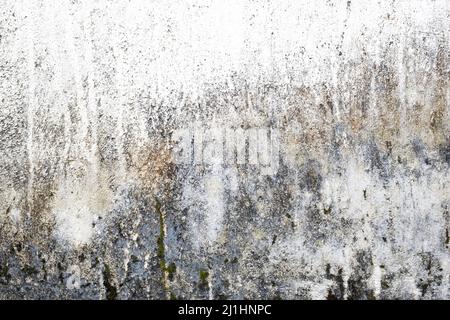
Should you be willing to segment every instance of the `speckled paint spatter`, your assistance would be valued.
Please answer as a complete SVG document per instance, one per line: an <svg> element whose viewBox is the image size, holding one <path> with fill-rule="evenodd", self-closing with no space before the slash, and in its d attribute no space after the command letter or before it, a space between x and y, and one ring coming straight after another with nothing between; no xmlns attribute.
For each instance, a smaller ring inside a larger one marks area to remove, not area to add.
<svg viewBox="0 0 450 320"><path fill-rule="evenodd" d="M0 298L166 299L175 298L222 299L252 298L271 299L413 299L450 298L450 116L450 4L449 0L377 1L258 1L18 0L0 0Z"/></svg>

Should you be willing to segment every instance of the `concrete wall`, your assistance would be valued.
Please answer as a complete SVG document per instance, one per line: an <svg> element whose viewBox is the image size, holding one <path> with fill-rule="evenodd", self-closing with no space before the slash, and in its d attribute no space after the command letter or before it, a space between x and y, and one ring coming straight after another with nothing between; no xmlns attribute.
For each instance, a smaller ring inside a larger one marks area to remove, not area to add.
<svg viewBox="0 0 450 320"><path fill-rule="evenodd" d="M0 0L0 299L27 298L163 299L167 298L400 299L450 298L450 184L449 103L450 2L446 0L380 1L250 1Z"/></svg>

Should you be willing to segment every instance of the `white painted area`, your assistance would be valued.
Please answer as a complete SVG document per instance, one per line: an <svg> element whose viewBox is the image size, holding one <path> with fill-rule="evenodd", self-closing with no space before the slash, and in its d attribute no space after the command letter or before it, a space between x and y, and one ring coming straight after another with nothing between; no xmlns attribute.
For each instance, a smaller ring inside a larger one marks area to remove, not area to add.
<svg viewBox="0 0 450 320"><path fill-rule="evenodd" d="M205 178L204 183L206 203L205 214L206 214L205 223L207 230L207 239L212 243L216 240L219 234L223 227L222 223L224 218L225 209L224 194L224 180L222 175L217 172Z"/></svg>
<svg viewBox="0 0 450 320"><path fill-rule="evenodd" d="M69 275L66 280L66 286L68 290L80 289L81 283L81 270L79 266L77 265L72 265L68 268L67 272Z"/></svg>
<svg viewBox="0 0 450 320"><path fill-rule="evenodd" d="M127 1L119 0L112 2L102 1L96 2L82 1L83 9L83 18L84 34L88 40L102 35L91 34L90 24L104 24L104 28L111 28L112 33L105 44L110 44L117 59L117 84L119 90L147 85L152 93L162 98L171 94L171 90L178 89L192 97L199 96L205 84L225 82L235 72L247 74L249 83L268 81L310 84L330 80L340 60L339 51L344 53L346 60L357 59L364 46L371 55L376 56L379 42L394 37L404 37L411 26L415 27L414 32L427 32L431 23L438 20L447 23L448 1L442 0L429 2L420 0L395 2L395 12L391 4L365 1L316 1L312 0L296 1L243 1L233 0L225 2L218 0L178 1ZM57 13L68 12L69 2L57 2ZM89 16L94 9L104 13L105 19L101 21ZM68 31L74 20L69 17L65 21ZM136 81L130 82L130 75L137 72ZM64 47L64 43L56 42L55 46ZM122 121L118 117L118 131ZM126 98L122 90L119 97ZM367 43L366 39L378 39ZM32 5L39 2L26 1ZM413 21L414 25L408 25L408 21ZM67 51L72 45L69 40Z"/></svg>
<svg viewBox="0 0 450 320"><path fill-rule="evenodd" d="M98 186L93 184L93 181L81 182L76 181L66 182L61 185L56 193L52 208L52 212L55 219L55 237L63 242L76 247L90 243L95 235L101 235L102 231L102 219L106 217L113 204L113 196L112 191L103 185Z"/></svg>
<svg viewBox="0 0 450 320"><path fill-rule="evenodd" d="M18 208L14 208L10 210L9 216L12 221L15 225L19 225L19 224L21 221L21 212Z"/></svg>

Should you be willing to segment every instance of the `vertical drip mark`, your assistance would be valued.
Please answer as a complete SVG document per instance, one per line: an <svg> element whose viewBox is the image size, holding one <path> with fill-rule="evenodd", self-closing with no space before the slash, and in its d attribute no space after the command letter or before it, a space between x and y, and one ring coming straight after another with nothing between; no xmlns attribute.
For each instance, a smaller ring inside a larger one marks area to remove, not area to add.
<svg viewBox="0 0 450 320"><path fill-rule="evenodd" d="M18 22L22 25L18 25L18 29L16 30L13 42L13 44L11 52L11 61L17 65L19 64L19 59L18 57L19 53L23 47L21 42L20 40L24 38L23 35L23 27L22 29L23 23L19 20L23 19L22 12L23 14L23 10L22 3L20 2L15 2L14 7L14 16L18 17Z"/></svg>
<svg viewBox="0 0 450 320"><path fill-rule="evenodd" d="M398 85L397 85L399 124L398 123L399 130L398 134L400 143L402 147L408 144L408 135L406 131L407 127L406 120L407 105L406 94L406 81L405 58L406 31L405 26L405 22L400 25L399 41L397 49L397 59ZM400 223L404 225L405 230L410 231L405 234L407 235L412 234L414 230L411 229L412 223L414 218L412 213L411 215L403 198L400 199L399 211ZM403 195L407 194L406 186L408 182L406 177L400 177L401 183L399 184L400 194ZM406 21L404 17L398 16L398 21Z"/></svg>
<svg viewBox="0 0 450 320"><path fill-rule="evenodd" d="M209 273L208 290L208 299L210 300L214 300L213 285L212 283L214 274L213 275L213 270L210 270Z"/></svg>
<svg viewBox="0 0 450 320"><path fill-rule="evenodd" d="M405 122L407 118L406 115L407 109L406 86L406 81L405 58L405 52L406 34L405 25L402 25L401 30L399 42L397 55L398 71L398 91L400 114L400 123L399 130L400 140L402 144L406 143L408 142L404 140L407 138L406 130L406 124Z"/></svg>
<svg viewBox="0 0 450 320"><path fill-rule="evenodd" d="M65 45L67 46L70 53L70 67L74 78L76 91L76 95L75 99L77 108L80 116L80 129L78 142L80 146L80 155L86 156L87 152L87 142L88 128L87 109L84 105L83 98L83 89L79 65L79 58L77 55L77 49L75 43L75 39L73 31L75 29L74 22L74 17L70 13L67 3L63 3L63 13L65 28L64 27Z"/></svg>
<svg viewBox="0 0 450 320"><path fill-rule="evenodd" d="M206 177L204 181L205 191L205 199L207 210L205 218L206 228L206 241L207 245L211 245L216 242L223 228L223 223L225 212L224 200L225 196L223 170L221 166L214 166L210 175Z"/></svg>
<svg viewBox="0 0 450 320"><path fill-rule="evenodd" d="M159 263L162 274L162 279L161 279L165 295L166 295L166 299L170 299L170 291L168 285L168 268L166 263L165 248L165 241L167 229L166 228L165 214L162 209L161 202L155 198L155 210L158 215L159 219L159 234L157 240L157 256L159 260Z"/></svg>
<svg viewBox="0 0 450 320"><path fill-rule="evenodd" d="M331 78L332 83L331 85L333 90L331 92L331 96L333 107L333 117L335 116L338 123L341 121L340 114L340 98L338 92L340 92L339 84L338 80L339 64L337 61L333 67Z"/></svg>
<svg viewBox="0 0 450 320"><path fill-rule="evenodd" d="M381 42L379 37L375 37L374 44L375 48L375 52L372 65L370 86L369 99L370 116L372 117L372 121L378 125L380 117L379 116L378 103L377 78L377 73L379 69L380 65L381 57L380 50L381 46ZM383 29L383 25L379 25L376 30L377 34L381 34Z"/></svg>
<svg viewBox="0 0 450 320"><path fill-rule="evenodd" d="M33 197L34 171L33 135L34 127L34 114L37 104L37 100L35 94L36 85L35 72L35 58L34 35L35 25L32 1L28 0L23 0L23 7L27 20L26 40L27 38L27 50L28 54L27 59L28 87L28 96L27 119L27 147L29 170L28 174L27 197L27 207L28 215L32 213Z"/></svg>
<svg viewBox="0 0 450 320"><path fill-rule="evenodd" d="M118 176L120 182L122 182L125 176L125 171L126 165L124 145L125 135L123 119L123 113L126 106L127 98L127 91L125 75L124 76L126 65L126 60L121 49L121 39L122 35L120 31L123 21L123 20L114 26L113 37L113 51L116 67L116 88L118 97L117 112L117 140Z"/></svg>
<svg viewBox="0 0 450 320"><path fill-rule="evenodd" d="M46 15L45 19L46 23L46 31L49 32L48 39L49 37L50 54L54 55L54 75L56 88L54 90L57 100L56 98L57 107L61 106L63 119L64 145L60 166L60 171L65 177L67 174L67 169L66 167L68 163L71 144L71 132L70 134L71 125L70 112L67 97L64 91L65 80L63 71L66 66L66 62L63 58L61 50L62 41L60 31L56 24L61 23L61 21L57 19L60 16L56 14L56 10L59 10L60 2L56 1L45 3L46 7Z"/></svg>
<svg viewBox="0 0 450 320"><path fill-rule="evenodd" d="M125 110L127 112L125 120L125 126L130 126L130 119L133 119L134 123L133 124L135 136L132 137L133 141L137 141L138 148L142 148L148 144L147 116L143 111L142 103L133 103L133 106ZM128 46L127 50L129 69L129 84L130 82L129 92L136 92L136 88L143 88L143 84L139 85L136 85L136 81L142 80L143 74L136 76L138 73L143 72L142 68L134 69L135 64L134 64L137 54L141 54L142 51L135 48L143 44L134 42L132 45ZM143 5L142 1L128 7L126 18L126 28L129 39L135 39L138 37L133 32L135 29L136 17L140 15L141 10L143 10Z"/></svg>
<svg viewBox="0 0 450 320"><path fill-rule="evenodd" d="M90 15L92 11L91 0L87 0L82 3L83 8L83 27L85 35L84 47L85 59L86 59L85 63L87 67L87 85L88 89L87 104L87 109L90 116L89 120L91 133L90 146L88 149L88 159L91 168L90 173L92 173L94 179L97 179L98 171L98 164L97 160L98 152L98 113L96 101L96 96L94 82L94 67L93 69L94 59L92 49L92 30L90 21Z"/></svg>
<svg viewBox="0 0 450 320"><path fill-rule="evenodd" d="M377 77L376 74L378 66L378 63L375 63L377 67L373 68L372 68L370 81L369 94L369 109L371 120L375 123L377 123L379 118L378 113L379 115L378 108L378 102L377 85L376 81Z"/></svg>

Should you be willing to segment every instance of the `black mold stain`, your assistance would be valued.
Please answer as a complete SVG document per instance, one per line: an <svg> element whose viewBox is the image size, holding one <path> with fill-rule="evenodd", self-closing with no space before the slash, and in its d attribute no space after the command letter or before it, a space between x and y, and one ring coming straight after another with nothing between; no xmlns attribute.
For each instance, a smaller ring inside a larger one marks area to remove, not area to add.
<svg viewBox="0 0 450 320"><path fill-rule="evenodd" d="M330 280L333 280L333 286L328 290L327 299L328 300L341 300L345 298L345 286L343 276L343 272L341 268L338 269L338 273L336 275L331 273L331 268L330 264L326 264L326 278Z"/></svg>
<svg viewBox="0 0 450 320"><path fill-rule="evenodd" d="M442 270L443 271L441 264L438 259L431 253L423 253L420 258L421 258L422 265L426 273L423 277L419 278L417 284L418 287L421 291L422 297L426 297L428 294L431 298L434 292L433 291L441 285L443 278Z"/></svg>
<svg viewBox="0 0 450 320"><path fill-rule="evenodd" d="M353 271L347 282L347 286L348 290L347 298L350 300L373 300L375 297L373 290L369 287L368 281L372 273L373 265L371 252L362 250L356 253L356 262L352 269Z"/></svg>
<svg viewBox="0 0 450 320"><path fill-rule="evenodd" d="M117 298L118 294L117 289L113 284L112 276L110 268L107 264L104 264L103 273L103 284L105 288L106 292L106 299L109 300L114 300Z"/></svg>

